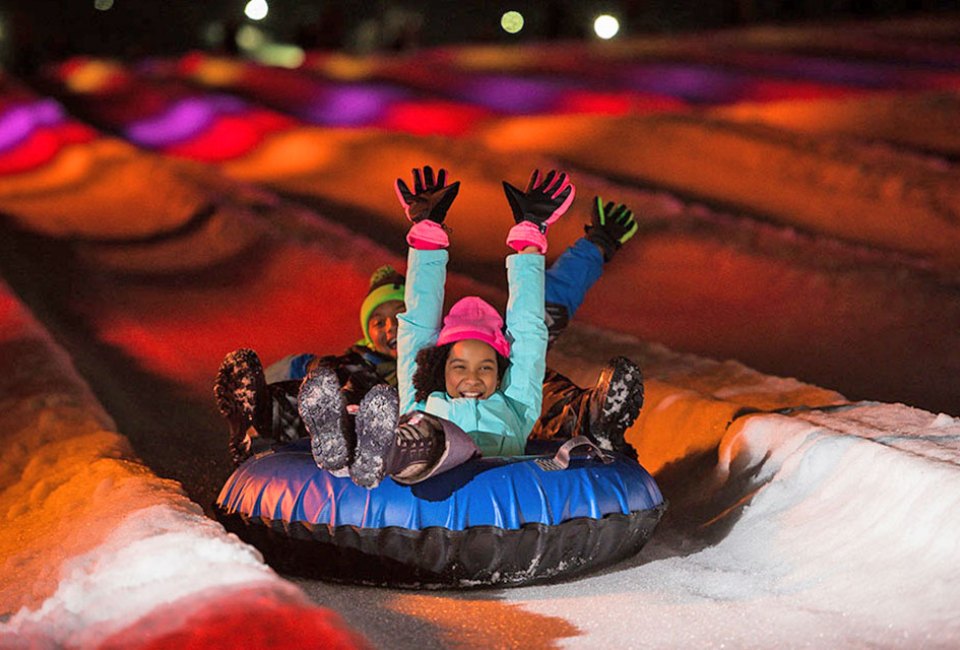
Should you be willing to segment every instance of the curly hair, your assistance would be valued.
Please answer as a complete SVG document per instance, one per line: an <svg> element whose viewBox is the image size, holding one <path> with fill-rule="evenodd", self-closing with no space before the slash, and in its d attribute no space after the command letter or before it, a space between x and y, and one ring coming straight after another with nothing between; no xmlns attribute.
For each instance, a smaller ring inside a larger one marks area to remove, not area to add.
<svg viewBox="0 0 960 650"><path fill-rule="evenodd" d="M416 390L415 401L420 402L426 400L431 393L438 391L446 392L445 367L453 342L439 346L434 346L421 349L416 356L416 370L412 379L413 385ZM509 359L496 352L498 383L501 381L509 364Z"/></svg>

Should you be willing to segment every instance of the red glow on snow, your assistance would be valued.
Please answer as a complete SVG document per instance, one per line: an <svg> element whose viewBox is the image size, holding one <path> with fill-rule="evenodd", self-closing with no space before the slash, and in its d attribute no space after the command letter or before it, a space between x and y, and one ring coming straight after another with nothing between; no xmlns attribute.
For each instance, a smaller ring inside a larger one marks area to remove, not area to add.
<svg viewBox="0 0 960 650"><path fill-rule="evenodd" d="M380 264L390 263L398 267L396 259L370 260L369 268L349 261L332 260L309 250L273 249L258 262L237 260L237 273L249 276L222 285L190 289L151 289L136 287L116 290L125 297L118 301L88 301L85 307L96 312L90 318L96 322L100 337L139 361L141 366L161 376L190 383L206 391L219 363L227 352L239 347L252 347L266 364L293 352L329 353L343 351L360 337L359 306L367 291L370 273Z"/></svg>
<svg viewBox="0 0 960 650"><path fill-rule="evenodd" d="M53 159L65 145L90 141L96 137L96 131L82 124L73 122L53 127L44 127L36 130L28 136L26 140L7 152L0 153L0 175L20 173L34 170L44 165Z"/></svg>
<svg viewBox="0 0 960 650"><path fill-rule="evenodd" d="M686 107L684 102L674 97L650 95L639 97L630 93L603 93L577 90L565 93L562 100L557 104L557 111L564 113L579 113L603 115L624 115L630 113L648 113L679 110Z"/></svg>
<svg viewBox="0 0 960 650"><path fill-rule="evenodd" d="M233 116L221 116L210 128L188 141L165 147L163 153L206 162L219 162L236 159L248 153L259 145L267 134L286 128L293 124L293 120L284 117L270 111L254 111L243 115Z"/></svg>
<svg viewBox="0 0 960 650"><path fill-rule="evenodd" d="M384 128L401 131L417 135L461 135L469 131L479 122L490 117L491 112L480 107L441 101L416 101L406 102L402 101L389 106L385 116L378 124Z"/></svg>
<svg viewBox="0 0 960 650"><path fill-rule="evenodd" d="M338 615L326 609L305 604L297 605L266 596L264 591L251 589L247 591L231 591L216 597L210 594L189 598L189 603L178 601L157 609L125 629L111 636L97 646L102 650L124 650L133 646L142 650L273 649L347 649L368 647L364 640L346 627Z"/></svg>

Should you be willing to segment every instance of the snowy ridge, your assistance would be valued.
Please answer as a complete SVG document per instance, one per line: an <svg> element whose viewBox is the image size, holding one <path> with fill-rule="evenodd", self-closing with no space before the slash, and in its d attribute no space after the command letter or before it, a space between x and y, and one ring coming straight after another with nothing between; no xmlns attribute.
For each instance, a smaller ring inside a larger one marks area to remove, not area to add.
<svg viewBox="0 0 960 650"><path fill-rule="evenodd" d="M643 612L643 641L638 646L776 647L922 644L926 647L947 647L960 636L960 626L954 614L958 601L960 522L953 514L960 505L960 420L896 404L846 403L841 396L788 379L763 376L739 365L682 355L635 343L632 354L645 357L652 379L642 425L627 433L645 465L663 466L658 478L672 508L639 563L555 589L533 587L506 595L508 600L540 615L562 616L579 628L582 635L566 641L571 648L621 643L620 622ZM604 341L594 331L563 348L564 355L604 353ZM584 363L574 356L554 356L568 371ZM702 465L682 462L703 453ZM693 408L677 408L683 400L697 402ZM752 619L769 623L758 628L745 622ZM616 337L618 347L629 344L627 337ZM725 377L721 387L712 378ZM724 397L740 404L724 404Z"/></svg>
<svg viewBox="0 0 960 650"><path fill-rule="evenodd" d="M357 643L330 612L310 606L303 594L264 565L257 551L227 534L186 497L177 483L159 478L140 463L60 348L6 288L0 284L0 379L3 397L0 422L6 448L0 483L0 502L6 503L0 534L3 563L0 582L0 647L99 647L160 640L182 633L200 621L216 630L216 612L250 600L279 615L289 612L303 624L286 628L286 635L304 640L319 632L334 646L347 647ZM265 638L251 623L251 640ZM232 625L220 632L234 638Z"/></svg>
<svg viewBox="0 0 960 650"><path fill-rule="evenodd" d="M930 256L949 269L957 267L956 251L960 249L960 220L956 208L957 169L944 170L939 162L835 138L808 136L755 124L724 122L696 114L621 118L582 118L580 128L572 128L572 137L558 141L544 125L559 118L517 118L496 123L488 129L482 139L491 149L503 151L539 150L605 173L687 190L732 205L748 206L786 223L875 246ZM618 146L634 153L630 156L612 156L594 144L597 139L617 138ZM831 201L809 201L811 194L826 194Z"/></svg>

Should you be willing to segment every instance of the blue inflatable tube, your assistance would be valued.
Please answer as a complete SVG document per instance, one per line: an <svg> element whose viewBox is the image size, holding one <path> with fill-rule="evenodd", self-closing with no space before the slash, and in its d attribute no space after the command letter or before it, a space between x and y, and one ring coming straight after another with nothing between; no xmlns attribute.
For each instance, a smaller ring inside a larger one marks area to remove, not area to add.
<svg viewBox="0 0 960 650"><path fill-rule="evenodd" d="M535 461L539 456L475 459L444 474L409 487L388 479L371 491L315 467L306 439L270 453L249 459L229 477L214 506L218 518L229 530L258 547L269 563L281 572L356 583L412 587L512 585L569 577L605 566L637 553L647 541L665 510L665 502L653 478L638 463L618 455L609 464L587 457L573 459L567 469L547 472Z"/></svg>

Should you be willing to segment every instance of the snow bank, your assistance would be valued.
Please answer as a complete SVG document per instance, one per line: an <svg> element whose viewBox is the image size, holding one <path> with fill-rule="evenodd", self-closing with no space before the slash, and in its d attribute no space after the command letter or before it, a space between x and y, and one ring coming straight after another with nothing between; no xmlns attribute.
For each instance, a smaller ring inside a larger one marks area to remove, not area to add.
<svg viewBox="0 0 960 650"><path fill-rule="evenodd" d="M319 641L337 648L361 644L329 611L313 607L299 590L280 579L262 563L259 553L227 533L184 496L179 484L157 477L139 462L64 354L9 291L0 284L0 396L0 427L6 444L4 465L0 468L0 503L6 504L0 534L3 563L0 580L0 647L122 647L132 642L172 647L174 640L195 637L193 626L202 624L209 647L257 647L257 642L277 635L286 638L286 647L306 647ZM239 599L257 610L257 616L228 614ZM250 636L237 636L240 624Z"/></svg>
<svg viewBox="0 0 960 650"><path fill-rule="evenodd" d="M560 616L580 630L564 644L569 647L599 647L625 644L637 647L741 647L746 648L872 646L951 647L960 636L955 610L960 601L960 568L955 561L960 551L960 521L953 515L960 506L960 420L899 405L860 403L788 415L758 414L736 419L722 438L716 470L703 484L691 473L689 485L674 485L672 511L693 524L666 523L638 560L609 573L565 585L517 590L505 594L506 601L541 616ZM625 620L636 633L625 640ZM917 445L930 453L917 454Z"/></svg>
<svg viewBox="0 0 960 650"><path fill-rule="evenodd" d="M953 92L930 92L910 94L883 94L827 100L783 101L760 104L745 103L714 109L709 113L722 119L755 122L806 133L859 138L869 141L891 143L937 154L955 156L960 153L960 136L956 128L956 117L960 108L960 94ZM923 128L916 128L918 117L922 120Z"/></svg>
<svg viewBox="0 0 960 650"><path fill-rule="evenodd" d="M501 121L489 128L483 140L491 148L505 153L535 150L570 159L601 173L677 189L722 203L743 206L783 223L874 246L926 256L952 271L960 267L960 236L956 170L932 161L848 141L781 131L760 125L712 120L696 115L667 115L641 118L617 118L594 121L587 137L576 137L582 128L561 139L554 135L562 125L557 118L522 118ZM598 140L617 142L617 150L632 151L631 156L610 156L606 148L596 146ZM810 200L811 196L830 197L826 200Z"/></svg>

